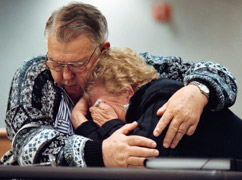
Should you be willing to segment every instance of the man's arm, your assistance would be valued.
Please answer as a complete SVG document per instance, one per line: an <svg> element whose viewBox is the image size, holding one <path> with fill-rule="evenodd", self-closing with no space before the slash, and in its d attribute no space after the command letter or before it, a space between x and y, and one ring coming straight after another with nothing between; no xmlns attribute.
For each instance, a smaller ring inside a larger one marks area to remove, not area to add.
<svg viewBox="0 0 242 180"><path fill-rule="evenodd" d="M12 142L13 146L12 148L16 159L17 163L22 166L37 164L41 164L61 166L70 165L68 166L85 167L86 163L84 159L84 150L85 144L88 140L87 138L80 136L72 135L74 136L66 136L60 133L54 129L50 126L48 126L37 124L26 124L16 135Z"/></svg>
<svg viewBox="0 0 242 180"><path fill-rule="evenodd" d="M209 109L214 111L218 111L224 108L224 107L228 107L233 105L236 99L237 93L237 83L235 78L232 73L228 71L226 67L216 63L208 61L203 61L198 63L190 62L183 62L181 58L176 56L154 56L147 52L145 53L140 53L141 57L149 64L155 67L156 70L160 73L161 77L164 77L182 82L186 85L193 81L198 81L205 84L210 90L209 100L208 105Z"/></svg>
<svg viewBox="0 0 242 180"><path fill-rule="evenodd" d="M17 70L14 76L11 86L5 122L6 122L6 127L9 139L11 140L13 145L12 149L13 155L4 162L14 163L14 161L21 165L27 165L39 163L50 163L54 158L58 166L67 164L75 166L86 166L83 154L85 144L88 139L80 136L68 136L61 133L54 129L53 125L59 105L60 93L56 88L52 79L50 72L45 69L44 59L41 57L36 57L24 63L22 67Z"/></svg>
<svg viewBox="0 0 242 180"><path fill-rule="evenodd" d="M155 67L162 77L166 77L172 79L183 82L186 86L174 94L168 102L158 110L157 115L162 116L154 131L154 135L158 136L170 123L169 128L163 143L165 147L170 147L174 148L178 143L184 134L191 135L194 133L200 118L200 116L205 106L211 110L218 111L224 108L233 105L235 101L237 93L237 86L236 81L232 74L224 67L218 64L211 62L204 62L196 63L190 62L186 63L182 62L181 58L173 56L170 57L154 56L148 53L140 53L141 57L149 64ZM193 81L197 81L207 86L210 90L209 99L204 96L199 89L193 85L187 85Z"/></svg>

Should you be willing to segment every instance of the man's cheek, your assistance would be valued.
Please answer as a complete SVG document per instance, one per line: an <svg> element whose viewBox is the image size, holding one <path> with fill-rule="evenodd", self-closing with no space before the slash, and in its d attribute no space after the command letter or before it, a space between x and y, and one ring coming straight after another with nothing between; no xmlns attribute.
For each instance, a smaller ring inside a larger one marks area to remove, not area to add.
<svg viewBox="0 0 242 180"><path fill-rule="evenodd" d="M84 89L87 83L87 78L85 77L81 77L83 78L79 79L79 85L80 85L82 89Z"/></svg>

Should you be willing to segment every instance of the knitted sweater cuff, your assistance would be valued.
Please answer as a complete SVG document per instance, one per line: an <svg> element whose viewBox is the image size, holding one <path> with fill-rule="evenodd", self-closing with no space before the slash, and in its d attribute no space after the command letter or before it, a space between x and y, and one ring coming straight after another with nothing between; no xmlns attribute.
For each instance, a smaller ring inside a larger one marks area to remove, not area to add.
<svg viewBox="0 0 242 180"><path fill-rule="evenodd" d="M87 166L96 167L104 167L104 164L102 154L102 142L104 141L87 141L84 149L84 156Z"/></svg>

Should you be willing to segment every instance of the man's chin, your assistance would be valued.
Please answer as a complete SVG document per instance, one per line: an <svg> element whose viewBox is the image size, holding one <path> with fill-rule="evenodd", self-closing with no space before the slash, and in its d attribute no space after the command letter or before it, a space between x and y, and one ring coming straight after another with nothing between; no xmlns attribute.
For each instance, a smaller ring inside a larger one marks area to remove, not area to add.
<svg viewBox="0 0 242 180"><path fill-rule="evenodd" d="M66 90L66 91L70 97L74 102L78 101L82 96L83 95L83 91L81 90L77 91L73 90Z"/></svg>

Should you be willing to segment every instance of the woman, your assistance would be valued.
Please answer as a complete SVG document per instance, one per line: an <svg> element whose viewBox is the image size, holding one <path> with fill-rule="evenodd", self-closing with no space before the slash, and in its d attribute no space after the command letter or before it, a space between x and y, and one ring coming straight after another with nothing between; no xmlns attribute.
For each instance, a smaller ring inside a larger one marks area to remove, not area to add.
<svg viewBox="0 0 242 180"><path fill-rule="evenodd" d="M211 112L205 108L200 119L196 132L193 136L185 136L175 149L167 148L162 147L162 141L165 135L167 129L158 137L153 137L153 130L160 118L156 114L157 110L178 90L183 87L183 84L169 79L160 78L153 67L146 65L133 50L126 48L122 49L118 48L114 48L107 51L99 57L99 59L94 66L93 73L89 75L88 82L84 97L79 103L77 107L81 109L81 113L72 115L72 122L75 129L76 133L93 139L104 139L110 136L116 130L126 123L130 123L134 121L138 121L138 126L131 134L141 135L152 139L157 142L157 148L160 152L160 156L199 157L225 157L242 158L242 145L241 141L242 135L242 121L227 108L219 112ZM87 102L90 107L90 114L87 114L88 110ZM125 112L125 107L129 104L127 112ZM94 104L99 100L100 104Z"/></svg>

